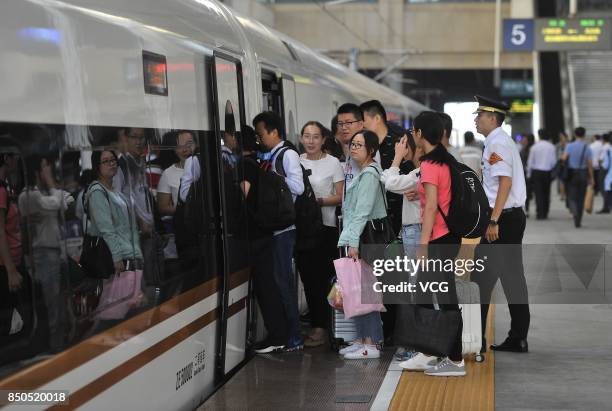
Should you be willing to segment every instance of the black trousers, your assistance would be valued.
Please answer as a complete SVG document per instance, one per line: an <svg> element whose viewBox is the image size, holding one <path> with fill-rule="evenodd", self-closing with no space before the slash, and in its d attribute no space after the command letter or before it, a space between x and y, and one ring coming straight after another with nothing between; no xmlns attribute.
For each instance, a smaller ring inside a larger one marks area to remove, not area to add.
<svg viewBox="0 0 612 411"><path fill-rule="evenodd" d="M567 197L569 208L574 217L575 226L580 226L584 210L584 203L588 182L588 172L583 169L571 169L572 176L566 184Z"/></svg>
<svg viewBox="0 0 612 411"><path fill-rule="evenodd" d="M527 178L527 176L525 176L526 190L526 196L525 209L527 213L529 213L530 205L531 199L532 201L534 191L534 187L532 178Z"/></svg>
<svg viewBox="0 0 612 411"><path fill-rule="evenodd" d="M332 227L324 226L319 236L317 243L317 247L305 250L296 250L296 263L304 288L306 299L308 305L311 318L311 326L314 328L329 328L330 313L329 305L326 298L331 286L331 280L335 274L335 269L332 261L338 258L337 245L339 235L337 227Z"/></svg>
<svg viewBox="0 0 612 411"><path fill-rule="evenodd" d="M455 282L455 274L451 271L429 271L419 274L419 281L431 281L446 282L448 285L448 292L436 293L436 297L440 310L447 311L459 311ZM443 261L450 260L454 260L459 251L461 240L459 236L449 233L441 237L431 241L428 246L428 260L439 260ZM462 361L462 341L463 323L460 321L458 330L453 347L448 356L452 361ZM434 308L433 304L417 304L428 308Z"/></svg>
<svg viewBox="0 0 612 411"><path fill-rule="evenodd" d="M499 278L505 295L508 301L511 320L509 336L516 339L526 339L530 323L530 314L528 302L528 292L524 272L522 253L522 241L526 223L526 218L522 208L515 208L510 211L502 213L499 219L499 239L490 244L483 236L481 243L476 250L476 259L485 259L484 268L481 272L475 269L472 273L471 279L479 285L480 289L483 345L491 294Z"/></svg>
<svg viewBox="0 0 612 411"><path fill-rule="evenodd" d="M273 257L273 246L271 237L252 240L250 243L253 273L254 289L271 345L282 345L286 344L288 337L288 328L285 311L278 286L274 276Z"/></svg>
<svg viewBox="0 0 612 411"><path fill-rule="evenodd" d="M531 176L536 202L536 210L537 218L547 218L549 213L550 205L551 171L533 170Z"/></svg>

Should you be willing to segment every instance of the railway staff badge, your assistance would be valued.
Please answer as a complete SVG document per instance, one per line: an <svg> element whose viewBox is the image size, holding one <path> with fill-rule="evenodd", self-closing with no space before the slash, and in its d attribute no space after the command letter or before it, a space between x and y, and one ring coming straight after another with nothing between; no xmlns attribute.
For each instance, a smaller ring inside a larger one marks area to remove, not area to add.
<svg viewBox="0 0 612 411"><path fill-rule="evenodd" d="M494 151L490 156L489 160L488 161L490 165L493 165L499 162L504 160L496 153Z"/></svg>

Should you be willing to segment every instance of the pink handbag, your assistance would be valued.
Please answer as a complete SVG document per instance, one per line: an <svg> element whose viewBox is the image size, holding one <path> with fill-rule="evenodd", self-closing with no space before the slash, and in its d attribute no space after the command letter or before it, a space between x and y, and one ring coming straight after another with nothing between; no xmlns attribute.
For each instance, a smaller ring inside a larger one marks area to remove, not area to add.
<svg viewBox="0 0 612 411"><path fill-rule="evenodd" d="M338 282L342 291L343 305L344 314L347 319L377 311L382 312L386 311L382 302L382 294L374 291L373 286L377 278L373 275L371 267L360 259L356 260L347 257L334 260L334 264L337 276ZM362 300L368 302L370 303L362 303Z"/></svg>
<svg viewBox="0 0 612 411"><path fill-rule="evenodd" d="M123 319L131 308L139 305L143 297L141 289L142 275L142 270L136 270L134 271L125 271L114 275L109 279L104 281L96 318L104 320L112 320Z"/></svg>

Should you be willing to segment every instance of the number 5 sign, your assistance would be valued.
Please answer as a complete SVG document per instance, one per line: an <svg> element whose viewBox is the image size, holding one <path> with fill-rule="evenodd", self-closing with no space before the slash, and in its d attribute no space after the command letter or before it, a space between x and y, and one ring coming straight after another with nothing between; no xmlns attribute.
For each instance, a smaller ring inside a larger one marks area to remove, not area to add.
<svg viewBox="0 0 612 411"><path fill-rule="evenodd" d="M534 22L530 19L504 19L503 32L503 45L505 51L529 51L533 50L534 40Z"/></svg>

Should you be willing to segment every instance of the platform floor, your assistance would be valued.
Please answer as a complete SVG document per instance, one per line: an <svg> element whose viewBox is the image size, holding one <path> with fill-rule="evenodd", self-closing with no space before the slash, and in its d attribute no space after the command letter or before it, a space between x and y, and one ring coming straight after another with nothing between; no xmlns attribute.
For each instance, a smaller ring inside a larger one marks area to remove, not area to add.
<svg viewBox="0 0 612 411"><path fill-rule="evenodd" d="M381 393L390 386L396 387L394 394L378 397L384 399L382 410L393 404L393 409L439 410L443 409L470 410L612 410L612 366L612 304L532 304L531 308L530 349L529 354L495 353L494 363L488 361L483 365L495 375L491 395L482 395L484 387L478 387L477 396L472 385L476 378L441 378L435 384L429 378L389 378L387 371L391 362L392 350L387 350L381 360L345 362L325 347L289 355L257 356L230 381L206 402L198 410L286 410L290 409L323 410L363 410L372 408L386 373L387 377ZM571 217L559 199L554 197L549 220L541 221L529 218L524 240L525 244L612 244L612 215L585 215L582 229L574 228ZM503 341L510 325L507 305L498 304L495 311L495 333L497 342ZM611 245L607 249L607 258L601 261L600 271L607 273L606 279L612 278ZM601 209L601 197L596 197L595 210ZM428 403L419 402L417 395L432 400ZM470 403L467 398L480 398L478 402ZM453 396L461 397L462 401L452 401ZM380 401L371 409L380 410ZM408 404L419 405L411 408Z"/></svg>
<svg viewBox="0 0 612 411"><path fill-rule="evenodd" d="M361 361L345 361L326 346L307 350L302 353L293 353L256 356L231 380L197 410L292 410L296 409L311 410L369 410L387 370L393 354L392 350L385 351L382 359Z"/></svg>

